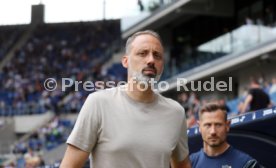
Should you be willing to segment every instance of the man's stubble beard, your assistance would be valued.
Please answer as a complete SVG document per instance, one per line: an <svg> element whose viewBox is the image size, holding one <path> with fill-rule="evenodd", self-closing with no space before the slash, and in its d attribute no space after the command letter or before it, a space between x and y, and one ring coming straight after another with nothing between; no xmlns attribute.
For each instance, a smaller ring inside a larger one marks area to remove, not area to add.
<svg viewBox="0 0 276 168"><path fill-rule="evenodd" d="M152 76L143 74L143 70L142 68L141 72L136 71L132 70L131 61L131 59L129 59L128 72L129 73L131 78L133 78L133 80L139 83L139 82L142 83L148 83L153 80L153 81L157 83L160 79L163 72L163 71L159 74L153 75L155 76L151 75ZM144 68L146 68L145 66Z"/></svg>
<svg viewBox="0 0 276 168"><path fill-rule="evenodd" d="M214 148L222 146L226 141L226 139L222 139L224 140L219 140L219 142L214 144L210 143L206 140L204 140L206 144L209 144L207 145Z"/></svg>
<svg viewBox="0 0 276 168"><path fill-rule="evenodd" d="M151 83L149 82L153 81L157 83L160 80L161 74L159 75L151 76L145 75L141 72L133 71L129 71L131 78L135 79L133 80L135 81L139 83L139 82L142 83Z"/></svg>

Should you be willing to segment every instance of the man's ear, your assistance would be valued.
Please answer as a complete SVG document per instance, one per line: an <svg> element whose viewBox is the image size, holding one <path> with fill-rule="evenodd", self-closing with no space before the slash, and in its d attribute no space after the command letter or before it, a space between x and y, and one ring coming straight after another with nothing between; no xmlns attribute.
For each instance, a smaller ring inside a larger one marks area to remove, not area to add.
<svg viewBox="0 0 276 168"><path fill-rule="evenodd" d="M124 55L121 60L123 67L128 68L128 56L126 55Z"/></svg>
<svg viewBox="0 0 276 168"><path fill-rule="evenodd" d="M230 130L231 120L227 120L226 122L227 128L227 132L231 131Z"/></svg>
<svg viewBox="0 0 276 168"><path fill-rule="evenodd" d="M197 120L198 127L199 129L200 134L201 133L201 129L200 122L201 121Z"/></svg>

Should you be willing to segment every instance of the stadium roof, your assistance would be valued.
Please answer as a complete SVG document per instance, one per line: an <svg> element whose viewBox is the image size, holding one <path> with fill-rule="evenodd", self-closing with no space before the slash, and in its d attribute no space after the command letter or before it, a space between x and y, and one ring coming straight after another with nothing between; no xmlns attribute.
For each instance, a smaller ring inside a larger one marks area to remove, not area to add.
<svg viewBox="0 0 276 168"><path fill-rule="evenodd" d="M19 24L26 24L30 23L31 19L31 5L33 5L41 3L45 5L45 21L53 23L54 22L63 22L82 21L102 20L104 17L108 19L120 18L125 16L136 15L139 13L139 9L137 5L137 0L69 0L71 1L61 0L56 1L54 0L30 0L26 1L18 0L4 0L0 2L0 16L7 16L5 17L0 17L0 25ZM104 12L104 5L105 7L105 15Z"/></svg>
<svg viewBox="0 0 276 168"><path fill-rule="evenodd" d="M156 10L154 10L152 14L143 19L141 19L136 23L135 23L127 29L122 32L122 38L126 38L135 32L144 29L157 29L166 25L166 24L170 24L174 22L179 22L179 18L181 18L181 23L188 19L192 16L200 14L201 15L206 15L229 16L233 16L233 10L234 6L232 0L223 0L225 1L217 0L211 0L213 1L205 0L178 0L176 1L171 1L171 3L166 4L160 7Z"/></svg>

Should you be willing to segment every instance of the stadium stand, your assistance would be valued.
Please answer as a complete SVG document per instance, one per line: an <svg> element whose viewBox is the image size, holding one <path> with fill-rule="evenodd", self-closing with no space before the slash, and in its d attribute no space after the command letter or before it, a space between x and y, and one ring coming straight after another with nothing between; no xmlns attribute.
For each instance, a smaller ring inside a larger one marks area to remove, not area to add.
<svg viewBox="0 0 276 168"><path fill-rule="evenodd" d="M19 142L14 145L13 152L17 157L17 164L15 165L21 165L27 163L30 159L31 158L26 158L26 155L32 153L32 155L37 157L40 155L52 150L65 142L71 130L72 130L73 124L70 120L62 119L56 117L53 119L48 123L42 127L37 129L36 131L31 134L29 134L28 138L23 139L19 140ZM40 162L35 164L41 165L42 162L44 162L40 156Z"/></svg>
<svg viewBox="0 0 276 168"><path fill-rule="evenodd" d="M27 27L26 25L15 25L17 26L12 25L10 26L1 26L0 29L0 60L3 60L4 57L8 52L14 44L23 34L26 31Z"/></svg>
<svg viewBox="0 0 276 168"><path fill-rule="evenodd" d="M72 128L73 124L70 120L60 119L56 116L54 119L45 126L38 129L33 133L30 136L25 142L19 141L15 146L13 150L13 153L17 154L18 153L23 153L23 154L27 152L27 148L29 148L34 151L46 150L50 150L54 148L62 143L64 143L67 138L68 135Z"/></svg>
<svg viewBox="0 0 276 168"><path fill-rule="evenodd" d="M53 78L57 79L65 78L69 78L80 81L96 81L118 80L114 75L112 70L107 69L107 75L102 72L102 64L110 58L113 51L113 43L118 42L120 24L118 20L110 20L108 21L103 21L72 23L50 24L36 25L27 38L25 43L20 48L16 48L13 55L0 72L0 94L0 114L6 118L21 115L25 115L42 114L49 110L57 114L64 113L78 112L85 98L90 92L83 90L76 92L71 88L61 93L60 82L57 91L49 92L43 89L43 83L46 78ZM64 143L67 137L69 131L65 133L63 127L52 128L50 127L42 128L26 135L24 141L19 141L12 150L14 154L21 153L25 154L30 150L35 152L43 150L49 151ZM26 164L26 160L21 158L18 163L18 165ZM6 129L9 133L13 134L14 127L9 126L10 129ZM6 29L2 28L0 34L6 33ZM124 74L122 68L115 75L120 73ZM120 80L126 78L117 76ZM118 65L110 68L117 69ZM4 142L2 138L1 142L2 146ZM11 144L14 141L9 139ZM11 145L7 142L6 146ZM67 124L64 120L63 124Z"/></svg>
<svg viewBox="0 0 276 168"><path fill-rule="evenodd" d="M0 114L8 116L15 115L43 113L49 110L56 111L70 111L74 110L78 111L83 99L88 93L84 92L79 92L80 95L75 95L78 100L77 102L70 104L70 106L58 107L63 106L61 102L68 93L68 91L64 93L59 90L50 93L42 89L43 83L46 78L52 78L56 79L67 78L73 78L79 81L92 80L104 80L108 78L107 76L101 76L101 63L107 60L110 56L106 51L113 41L118 40L119 30L119 22L115 20L111 21L86 23L77 23L55 24L39 25L23 47L15 52L14 57L4 66L0 76L1 81L0 102L2 106L0 110ZM110 31L115 33L110 33Z"/></svg>

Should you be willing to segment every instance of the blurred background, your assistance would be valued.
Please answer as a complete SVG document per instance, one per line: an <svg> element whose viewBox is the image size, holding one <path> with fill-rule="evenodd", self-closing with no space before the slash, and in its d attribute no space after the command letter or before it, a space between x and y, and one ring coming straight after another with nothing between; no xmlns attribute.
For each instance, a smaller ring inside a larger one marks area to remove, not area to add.
<svg viewBox="0 0 276 168"><path fill-rule="evenodd" d="M197 113L201 106L208 102L215 102L223 104L227 108L228 116L231 121L231 131L228 137L231 144L237 148L246 152L255 158L265 167L271 168L275 167L276 151L276 18L276 1L270 0L154 0L80 0L76 1L32 0L25 1L15 0L2 0L0 4L0 161L0 167L58 167L66 147L65 142L73 126L82 105L86 98L92 91L86 91L80 85L77 92L75 86L69 87L63 90L61 84L61 78L69 78L75 81L126 81L126 70L122 66L120 61L124 51L125 40L136 31L151 29L158 32L163 40L165 51L165 69L161 80L170 83L169 87L158 92L177 101L185 108L187 118L190 153L194 152L203 146L196 122L198 117ZM231 89L224 90L204 91L194 84L200 82L211 81L213 76L214 82L225 81ZM48 91L43 84L48 77L57 80L57 87L52 91ZM188 80L187 86L188 90L183 87L179 90L177 79L184 78ZM258 90L258 95L253 95L254 99L249 105L245 104L246 97L254 91ZM88 163L84 166L89 167Z"/></svg>

